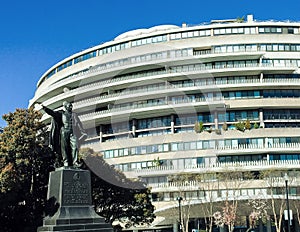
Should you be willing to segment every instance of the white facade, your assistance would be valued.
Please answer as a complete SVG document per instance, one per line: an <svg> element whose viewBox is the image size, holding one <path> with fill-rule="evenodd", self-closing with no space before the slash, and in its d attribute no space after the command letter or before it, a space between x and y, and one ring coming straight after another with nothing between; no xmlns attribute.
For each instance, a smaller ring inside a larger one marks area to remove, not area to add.
<svg viewBox="0 0 300 232"><path fill-rule="evenodd" d="M39 101L53 109L59 109L65 100L73 102L75 110L79 115L89 135L85 145L103 153L105 159L130 177L139 177L146 181L154 193L160 193L159 201L156 202L158 214L167 217L178 194L179 188L168 180L169 175L177 173L198 173L212 171L222 172L226 169L257 172L276 168L286 172L299 169L300 151L300 71L300 23L267 21L257 22L249 15L246 21L240 22L233 20L217 21L197 26L181 26L167 25L127 32L108 42L73 55L67 58L50 68L39 80L34 98L30 102L30 106ZM243 187L239 195L243 199L247 196L255 195L257 191L267 192L267 185L257 182ZM235 124L249 119L252 127L259 127L243 132L235 129ZM195 121L202 122L206 131L199 133L194 132ZM199 191L199 183L189 182L186 192ZM194 205L203 202L203 196L193 195ZM222 200L222 191L216 194L216 201ZM49 122L49 116L45 114L42 119L45 123ZM175 223L167 218L161 225ZM204 217L195 211L191 217ZM153 161L160 159L160 166ZM293 187L299 186L296 180ZM300 194L297 189L294 197ZM224 131L224 124L229 128Z"/></svg>

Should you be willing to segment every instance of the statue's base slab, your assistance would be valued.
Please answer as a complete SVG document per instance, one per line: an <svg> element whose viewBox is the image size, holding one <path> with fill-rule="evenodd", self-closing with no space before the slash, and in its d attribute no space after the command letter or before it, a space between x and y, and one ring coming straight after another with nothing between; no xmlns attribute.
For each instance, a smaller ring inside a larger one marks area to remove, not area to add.
<svg viewBox="0 0 300 232"><path fill-rule="evenodd" d="M70 167L62 167L50 173L48 188L48 201L53 203L51 205L50 216L44 217L43 226L38 228L37 232L44 231L54 231L59 232L59 231L93 232L97 231L112 232L113 230L111 225L105 222L104 218L101 217L95 213L91 198L91 185L90 172L86 170L82 170Z"/></svg>

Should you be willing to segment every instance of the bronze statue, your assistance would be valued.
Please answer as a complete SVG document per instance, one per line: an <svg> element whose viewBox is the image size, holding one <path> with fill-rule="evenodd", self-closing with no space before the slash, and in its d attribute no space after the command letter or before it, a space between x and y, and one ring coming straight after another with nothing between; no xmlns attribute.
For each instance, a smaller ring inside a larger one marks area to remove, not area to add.
<svg viewBox="0 0 300 232"><path fill-rule="evenodd" d="M54 111L46 107L41 104L44 111L48 114L52 116L49 145L53 152L57 154L62 156L64 166L78 166L78 152L80 143L86 139L87 135L83 128L79 118L77 114L72 111L72 104L66 101L63 104L63 111Z"/></svg>

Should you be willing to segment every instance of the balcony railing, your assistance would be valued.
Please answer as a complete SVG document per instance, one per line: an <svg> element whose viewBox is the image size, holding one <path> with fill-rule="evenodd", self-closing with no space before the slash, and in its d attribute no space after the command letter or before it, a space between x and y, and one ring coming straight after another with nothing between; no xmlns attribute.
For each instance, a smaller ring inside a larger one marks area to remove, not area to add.
<svg viewBox="0 0 300 232"><path fill-rule="evenodd" d="M187 51L190 49L184 49L182 50L173 50L162 52L155 53L151 54L147 54L142 56L136 56L118 60L111 62L99 65L93 67L88 70L75 74L73 74L51 85L46 91L48 92L57 88L64 85L66 80L70 81L71 80L76 79L85 75L94 74L105 71L109 69L126 65L134 64L142 62L146 62L164 59L188 57L194 57ZM227 68L239 68L262 67L285 67L283 68L292 67L298 67L294 64L284 64L262 63L264 64L256 63L248 63L246 64L239 64L223 66L203 65L205 64L199 65L195 65L194 69L185 70L185 69L174 71L177 70L173 68L169 70L171 73L178 72L204 71L211 70L217 70ZM94 85L101 86L110 82L111 81L116 82L118 78L117 79L107 80L82 87L83 88L90 88ZM133 76L126 76L124 80L128 79L137 78ZM168 71L161 71L166 73ZM38 94L40 95L44 93Z"/></svg>
<svg viewBox="0 0 300 232"><path fill-rule="evenodd" d="M208 164L201 164L189 166L182 167L170 166L161 166L144 169L138 169L126 172L124 172L132 176L143 176L164 174L187 173L198 173L217 172L221 172L227 170L247 170L251 171L256 170L265 170L272 169L276 170L281 169L299 169L300 165L300 160L261 160L257 161L253 161L233 162L219 162ZM300 146L298 144L298 150Z"/></svg>
<svg viewBox="0 0 300 232"><path fill-rule="evenodd" d="M181 104L194 103L194 104L199 103L216 104L223 104L224 106L224 98L220 97L207 98L203 97L204 98L187 99L183 99L179 101L160 101L147 103L143 103L139 104L140 103L130 105L128 106L120 107L116 107L111 109L100 111L93 112L81 115L79 119L84 120L94 119L94 117L97 117L106 114L118 112L122 112L125 110L134 110L144 108L155 107L171 105L177 105Z"/></svg>
<svg viewBox="0 0 300 232"><path fill-rule="evenodd" d="M81 100L74 102L74 109L82 107L86 105L94 104L101 100L113 98L120 96L124 97L139 93L148 93L160 91L173 89L190 88L201 87L202 91L206 88L210 88L214 86L219 88L223 88L227 85L235 85L256 84L261 83L270 84L274 83L275 84L281 83L284 85L296 84L300 84L300 79L294 78L275 78L261 79L258 78L254 79L245 79L223 80L219 80L217 79L213 80L209 83L202 82L200 83L194 82L196 83L180 84L175 84L169 85L150 88L144 88L136 90L126 90L120 93L115 93L87 99ZM88 92L94 89L102 88L106 87L111 84L126 80L143 77L149 75L135 75L123 77L118 78L99 82L87 85L71 90L67 94L68 96L72 96L78 94L83 94L84 92ZM66 97L66 94L65 92L54 97L49 100L49 104L50 104ZM166 71L159 72L154 72L158 75L166 74Z"/></svg>

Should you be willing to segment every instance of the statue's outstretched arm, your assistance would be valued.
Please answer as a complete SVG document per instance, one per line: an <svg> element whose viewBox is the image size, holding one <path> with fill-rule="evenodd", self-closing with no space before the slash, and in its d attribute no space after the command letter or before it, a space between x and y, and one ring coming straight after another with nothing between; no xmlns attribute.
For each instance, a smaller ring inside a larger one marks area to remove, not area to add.
<svg viewBox="0 0 300 232"><path fill-rule="evenodd" d="M53 117L57 116L56 115L56 112L47 107L43 105L42 106L42 107L45 112Z"/></svg>

